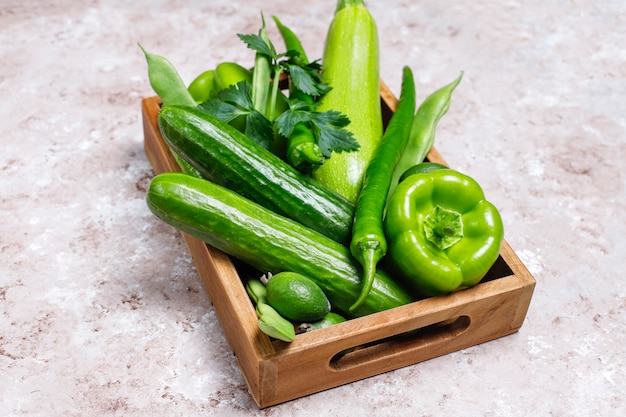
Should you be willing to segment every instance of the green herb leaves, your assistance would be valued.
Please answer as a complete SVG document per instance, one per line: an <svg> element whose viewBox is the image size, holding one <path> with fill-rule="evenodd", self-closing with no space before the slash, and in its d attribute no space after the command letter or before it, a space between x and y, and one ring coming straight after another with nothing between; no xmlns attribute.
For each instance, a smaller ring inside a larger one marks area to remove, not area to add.
<svg viewBox="0 0 626 417"><path fill-rule="evenodd" d="M332 89L321 81L321 64L317 61L309 62L303 50L289 49L285 52L279 54L267 35L264 18L262 18L262 26L258 34L236 34L256 54L252 81L244 81L228 86L218 93L216 98L202 103L199 108L238 128L254 141L270 150L277 134L289 140L297 123L304 123L310 131L310 136L325 158L331 157L332 152L354 151L359 148L359 144L350 131L344 129L350 122L347 116L335 111L316 112L318 99ZM283 73L289 76L289 99L279 89L278 81Z"/></svg>
<svg viewBox="0 0 626 417"><path fill-rule="evenodd" d="M310 104L296 99L287 101L291 107L275 120L275 124L278 130L278 133L286 137L290 137L296 124L302 122L309 123L319 147L326 158L331 157L331 152L352 151L359 148L359 144L353 136L351 132L342 128L349 124L349 119L344 115L335 111L320 112L310 111Z"/></svg>
<svg viewBox="0 0 626 417"><path fill-rule="evenodd" d="M251 88L250 84L244 81L220 91L217 99L210 100L204 103L200 104L200 108L228 123L232 123L236 118L245 118L245 124L244 133L251 139L268 150L274 138L274 133L272 123L262 114L254 108L251 96Z"/></svg>

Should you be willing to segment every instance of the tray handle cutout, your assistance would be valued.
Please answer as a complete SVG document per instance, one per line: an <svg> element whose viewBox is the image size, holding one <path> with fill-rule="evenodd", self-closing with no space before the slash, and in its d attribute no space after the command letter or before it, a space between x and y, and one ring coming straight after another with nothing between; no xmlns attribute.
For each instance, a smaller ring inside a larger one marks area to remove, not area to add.
<svg viewBox="0 0 626 417"><path fill-rule="evenodd" d="M329 364L331 369L335 371L342 371L383 361L388 361L393 357L398 355L415 354L419 351L434 350L435 346L447 343L463 334L469 327L472 319L466 314L440 322L434 323L424 327L371 342L341 351L332 357Z"/></svg>

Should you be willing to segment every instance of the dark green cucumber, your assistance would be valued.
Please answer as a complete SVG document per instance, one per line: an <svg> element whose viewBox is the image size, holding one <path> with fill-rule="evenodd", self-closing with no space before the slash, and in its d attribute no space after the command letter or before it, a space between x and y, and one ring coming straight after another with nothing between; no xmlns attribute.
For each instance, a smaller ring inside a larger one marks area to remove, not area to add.
<svg viewBox="0 0 626 417"><path fill-rule="evenodd" d="M349 308L358 296L362 285L360 266L351 256L347 247L299 223L270 211L232 191L206 180L179 173L162 173L152 180L147 195L147 202L150 209L160 219L176 228L193 236L265 273L270 272L274 274L285 271L300 273L314 280L322 289L335 309L347 317L362 316L406 304L412 301L412 297L398 284L382 271L377 272L371 292L360 308L350 313Z"/></svg>
<svg viewBox="0 0 626 417"><path fill-rule="evenodd" d="M236 129L211 115L194 108L181 106L167 106L161 110L158 120L160 130L168 145L206 178L240 194L275 212L297 221L339 242L346 242L350 239L354 206L351 202L295 169L271 152L258 145Z"/></svg>

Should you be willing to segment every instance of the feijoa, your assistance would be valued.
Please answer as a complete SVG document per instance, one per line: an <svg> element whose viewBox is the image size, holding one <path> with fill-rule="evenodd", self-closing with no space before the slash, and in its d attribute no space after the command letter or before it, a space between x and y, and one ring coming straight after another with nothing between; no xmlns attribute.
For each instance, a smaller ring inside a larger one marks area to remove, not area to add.
<svg viewBox="0 0 626 417"><path fill-rule="evenodd" d="M284 317L297 322L303 322L316 321L321 319L331 310L331 304L322 289L311 279L301 274L292 272L280 272L269 279L266 286L266 296L268 304L281 314Z"/></svg>

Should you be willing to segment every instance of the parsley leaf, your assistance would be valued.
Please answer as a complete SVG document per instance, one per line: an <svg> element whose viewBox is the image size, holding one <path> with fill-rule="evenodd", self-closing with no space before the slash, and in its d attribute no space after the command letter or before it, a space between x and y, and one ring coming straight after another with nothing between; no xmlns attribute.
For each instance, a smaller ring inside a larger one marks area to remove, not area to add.
<svg viewBox="0 0 626 417"><path fill-rule="evenodd" d="M270 149L271 144L274 139L273 123L257 110L254 110L247 115L246 122L245 134L254 141L267 149Z"/></svg>
<svg viewBox="0 0 626 417"><path fill-rule="evenodd" d="M223 101L218 99L212 99L205 102L201 103L198 107L202 110L210 114L227 123L228 123L240 116L248 114L247 112L232 104Z"/></svg>
<svg viewBox="0 0 626 417"><path fill-rule="evenodd" d="M360 146L350 130L344 129L350 122L348 117L336 111L316 112L311 109L311 104L300 100L287 100L290 108L278 117L274 122L277 128L279 134L288 138L293 132L295 125L301 122L309 123L312 129L317 142L323 154L326 158L330 157L332 152L353 151L359 149Z"/></svg>
<svg viewBox="0 0 626 417"><path fill-rule="evenodd" d="M276 52L271 43L269 45L265 41L260 35L250 34L236 34L248 47L256 52L266 55L272 59L278 58Z"/></svg>
<svg viewBox="0 0 626 417"><path fill-rule="evenodd" d="M228 123L241 116L245 116L245 129L244 133L252 140L269 150L272 141L274 140L274 134L272 122L254 108L251 97L251 89L249 83L243 81L229 87L219 92L216 98L200 104L199 108L213 115L223 121Z"/></svg>
<svg viewBox="0 0 626 417"><path fill-rule="evenodd" d="M251 87L249 83L244 81L239 82L238 84L232 85L221 91L217 95L219 99L233 104L238 106L243 109L249 110L253 109L253 105L251 97Z"/></svg>
<svg viewBox="0 0 626 417"><path fill-rule="evenodd" d="M349 124L348 117L336 111L330 111L322 112L311 112L313 128L318 141L318 145L326 158L331 157L331 152L354 151L360 148L359 143L350 131L343 128Z"/></svg>
<svg viewBox="0 0 626 417"><path fill-rule="evenodd" d="M307 122L311 120L311 104L301 100L293 99L287 99L289 109L284 112L274 120L278 133L284 137L288 138L292 135L295 125L300 122Z"/></svg>
<svg viewBox="0 0 626 417"><path fill-rule="evenodd" d="M313 96L321 96L330 91L330 87L320 82L318 74L310 70L306 67L294 64L287 64L287 72L290 74L291 80L295 88L306 94Z"/></svg>

